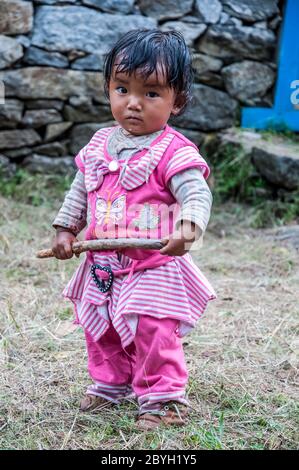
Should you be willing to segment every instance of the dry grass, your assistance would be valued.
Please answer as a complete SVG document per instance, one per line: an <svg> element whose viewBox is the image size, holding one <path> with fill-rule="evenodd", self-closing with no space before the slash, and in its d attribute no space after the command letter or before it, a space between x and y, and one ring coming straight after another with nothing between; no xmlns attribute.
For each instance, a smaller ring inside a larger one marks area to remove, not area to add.
<svg viewBox="0 0 299 470"><path fill-rule="evenodd" d="M223 206L215 213L202 250L193 254L197 262L216 288L219 299L210 305L206 314L194 332L184 339L190 374L188 393L193 407L188 425L183 429L169 429L143 434L133 429L137 405L132 401L100 414L78 414L78 403L89 381L86 370L86 355L82 331L71 327L72 310L69 303L61 299L60 292L78 263L77 259L66 262L55 260L42 261L35 259L35 251L50 244L50 224L56 210L43 207L34 208L1 198L1 218L0 251L1 257L0 326L0 360L2 372L1 385L0 448L6 449L293 449L298 447L298 391L296 381L299 363L298 316L298 292L299 270L298 253L290 246L278 244L268 232L251 230Z"/></svg>

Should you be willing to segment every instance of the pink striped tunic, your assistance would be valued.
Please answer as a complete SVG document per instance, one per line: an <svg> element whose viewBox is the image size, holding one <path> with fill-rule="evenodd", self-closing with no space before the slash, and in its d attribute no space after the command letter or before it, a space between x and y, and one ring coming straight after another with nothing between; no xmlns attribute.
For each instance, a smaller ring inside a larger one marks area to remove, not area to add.
<svg viewBox="0 0 299 470"><path fill-rule="evenodd" d="M209 301L216 298L214 290L206 278L194 263L189 253L179 257L164 256L153 250L127 249L120 252L113 251L89 252L64 290L63 295L71 300L75 305L76 321L84 327L96 341L105 333L111 322L118 333L124 348L134 340L139 315L149 315L159 318L168 317L180 321L179 334L183 336L194 327L196 320L201 317ZM109 164L112 159L106 150L107 137L114 128L101 129L79 153L76 158L77 167L84 173L88 199L90 222L86 234L87 239L100 238L117 229L117 236L159 238L163 236L163 218L160 208L175 205L176 201L168 188L168 183L173 175L186 169L194 167L200 168L206 178L210 172L205 161L199 154L195 145L174 129L166 126L163 133L146 148L134 155L129 162L119 161L121 169L109 171ZM93 263L111 267L113 272L129 268L129 273L115 276L111 289L104 293L100 291L91 276L91 267ZM167 228L172 234L175 215L170 214L167 220ZM147 261L149 268L138 270L138 264Z"/></svg>

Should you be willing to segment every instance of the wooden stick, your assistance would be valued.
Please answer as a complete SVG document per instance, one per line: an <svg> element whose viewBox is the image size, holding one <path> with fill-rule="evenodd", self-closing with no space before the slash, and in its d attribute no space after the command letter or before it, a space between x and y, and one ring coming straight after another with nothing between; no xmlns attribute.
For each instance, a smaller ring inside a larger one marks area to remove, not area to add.
<svg viewBox="0 0 299 470"><path fill-rule="evenodd" d="M160 249L167 244L167 240L153 239L141 239L133 238L129 239L123 238L119 238L117 239L103 239L91 240L75 242L72 246L72 250L74 254L79 254L90 250L92 251L109 250L129 248L152 249ZM40 259L54 257L53 249L40 250L36 255Z"/></svg>

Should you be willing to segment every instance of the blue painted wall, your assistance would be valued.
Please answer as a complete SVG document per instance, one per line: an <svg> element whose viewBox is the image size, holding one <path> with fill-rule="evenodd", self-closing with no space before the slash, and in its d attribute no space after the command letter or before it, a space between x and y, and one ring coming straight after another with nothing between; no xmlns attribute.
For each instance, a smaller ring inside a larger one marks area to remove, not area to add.
<svg viewBox="0 0 299 470"><path fill-rule="evenodd" d="M288 130L299 131L299 0L287 0L281 33L279 48L277 81L275 91L274 108L243 108L242 113L241 126L247 128L265 129Z"/></svg>

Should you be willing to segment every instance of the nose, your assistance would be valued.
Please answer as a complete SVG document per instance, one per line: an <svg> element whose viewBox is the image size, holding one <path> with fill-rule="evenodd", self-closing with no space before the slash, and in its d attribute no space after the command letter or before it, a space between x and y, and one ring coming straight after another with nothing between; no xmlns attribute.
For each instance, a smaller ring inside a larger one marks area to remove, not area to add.
<svg viewBox="0 0 299 470"><path fill-rule="evenodd" d="M142 108L141 104L141 100L135 95L130 95L128 101L127 108L130 110L135 110L140 111Z"/></svg>

